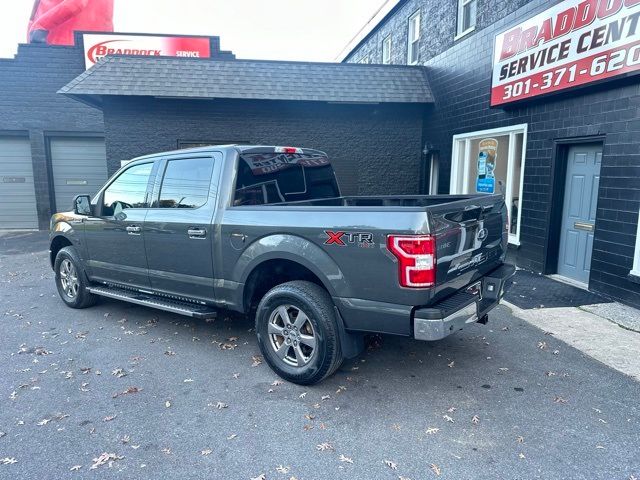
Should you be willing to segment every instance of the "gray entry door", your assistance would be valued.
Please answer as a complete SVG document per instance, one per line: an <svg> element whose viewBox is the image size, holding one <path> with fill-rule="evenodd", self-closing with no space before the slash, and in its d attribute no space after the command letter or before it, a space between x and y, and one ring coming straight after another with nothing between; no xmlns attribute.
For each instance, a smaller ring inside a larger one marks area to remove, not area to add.
<svg viewBox="0 0 640 480"><path fill-rule="evenodd" d="M38 222L30 142L28 138L14 137L0 137L0 229L38 229Z"/></svg>
<svg viewBox="0 0 640 480"><path fill-rule="evenodd" d="M107 175L106 155L104 139L96 138L51 138L50 147L55 197L55 210L58 212L71 210L73 198L79 194L86 194L93 195L106 183Z"/></svg>
<svg viewBox="0 0 640 480"><path fill-rule="evenodd" d="M602 146L598 145L589 144L573 146L569 149L561 231L560 247L558 261L558 274L584 283L588 283L589 278L597 204L601 162L602 158Z"/></svg>

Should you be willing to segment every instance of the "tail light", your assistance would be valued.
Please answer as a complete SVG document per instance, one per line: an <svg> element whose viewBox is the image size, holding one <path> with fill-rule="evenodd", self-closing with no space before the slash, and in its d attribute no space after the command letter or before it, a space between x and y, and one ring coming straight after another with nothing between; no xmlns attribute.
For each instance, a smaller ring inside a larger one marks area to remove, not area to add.
<svg viewBox="0 0 640 480"><path fill-rule="evenodd" d="M295 154L299 154L303 153L302 149L294 147L275 147L275 153Z"/></svg>
<svg viewBox="0 0 640 480"><path fill-rule="evenodd" d="M436 274L436 256L435 237L428 235L389 235L387 238L387 249L398 259L399 273L399 282L402 287L417 288L423 288L435 286Z"/></svg>

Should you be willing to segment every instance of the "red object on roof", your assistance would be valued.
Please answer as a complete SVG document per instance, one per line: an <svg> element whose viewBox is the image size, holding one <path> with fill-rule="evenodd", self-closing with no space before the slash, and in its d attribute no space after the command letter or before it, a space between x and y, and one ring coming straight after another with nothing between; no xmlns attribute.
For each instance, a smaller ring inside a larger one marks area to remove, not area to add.
<svg viewBox="0 0 640 480"><path fill-rule="evenodd" d="M28 42L37 41L43 42L46 37L46 44L55 45L74 45L74 31L100 31L113 32L113 8L114 0L35 0L28 28Z"/></svg>

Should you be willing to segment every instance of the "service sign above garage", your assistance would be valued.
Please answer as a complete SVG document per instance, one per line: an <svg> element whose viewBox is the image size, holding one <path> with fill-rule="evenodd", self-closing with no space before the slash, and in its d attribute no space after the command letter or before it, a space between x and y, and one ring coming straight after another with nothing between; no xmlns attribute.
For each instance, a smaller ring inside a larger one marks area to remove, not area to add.
<svg viewBox="0 0 640 480"><path fill-rule="evenodd" d="M84 47L85 63L87 69L94 65L98 60L106 55L168 56L175 57L200 58L209 58L211 54L210 37L196 36L184 36L132 34L104 33L86 33L82 35Z"/></svg>
<svg viewBox="0 0 640 480"><path fill-rule="evenodd" d="M494 47L491 105L496 106L609 79L627 74L640 72L640 0L565 0L552 8L496 36Z"/></svg>

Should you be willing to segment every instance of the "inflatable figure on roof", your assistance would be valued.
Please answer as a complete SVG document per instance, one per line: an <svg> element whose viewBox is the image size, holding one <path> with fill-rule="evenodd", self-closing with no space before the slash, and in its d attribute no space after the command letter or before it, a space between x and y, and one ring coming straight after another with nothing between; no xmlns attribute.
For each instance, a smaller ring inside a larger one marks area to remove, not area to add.
<svg viewBox="0 0 640 480"><path fill-rule="evenodd" d="M28 43L46 43L52 45L74 45L74 31L94 31L109 32L113 31L113 6L114 0L35 0L28 28Z"/></svg>

